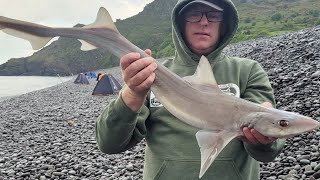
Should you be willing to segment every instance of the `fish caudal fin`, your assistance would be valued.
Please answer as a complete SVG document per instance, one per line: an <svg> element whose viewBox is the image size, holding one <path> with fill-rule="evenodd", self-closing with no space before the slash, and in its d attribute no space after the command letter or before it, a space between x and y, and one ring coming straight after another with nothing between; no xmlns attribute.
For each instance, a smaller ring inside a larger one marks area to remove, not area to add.
<svg viewBox="0 0 320 180"><path fill-rule="evenodd" d="M34 35L21 31L15 30L16 29L2 28L2 30L0 25L0 28L4 33L20 38L24 39L29 41L31 45L34 50L38 50L45 46L52 38L53 37L42 37Z"/></svg>
<svg viewBox="0 0 320 180"><path fill-rule="evenodd" d="M50 27L48 27L27 22L8 18L1 16L0 17L0 30L7 34L20 38L24 39L28 41L29 41L32 46L33 49L36 50L40 49L46 45L53 37L45 36L46 33L39 35L38 36L39 32L35 33L34 29L38 29L38 31L42 31L43 33L43 29L48 28Z"/></svg>
<svg viewBox="0 0 320 180"><path fill-rule="evenodd" d="M212 163L222 150L231 140L237 136L237 134L233 132L225 131L215 132L207 130L201 130L196 133L196 136L201 153L201 167L199 177L200 178L203 176L208 169Z"/></svg>

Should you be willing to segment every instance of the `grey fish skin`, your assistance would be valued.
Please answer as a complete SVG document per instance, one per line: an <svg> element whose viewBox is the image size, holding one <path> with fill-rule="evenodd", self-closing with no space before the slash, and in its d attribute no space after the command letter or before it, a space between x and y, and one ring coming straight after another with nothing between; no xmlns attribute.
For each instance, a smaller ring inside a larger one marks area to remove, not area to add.
<svg viewBox="0 0 320 180"><path fill-rule="evenodd" d="M158 66L155 71L156 77L151 89L159 100L167 110L180 120L190 125L200 129L196 134L196 138L200 147L201 157L201 165L199 177L200 179L214 160L228 143L234 138L243 134L241 128L245 126L255 129L265 136L281 138L286 138L290 137L313 130L319 127L320 123L308 117L294 113L271 108L267 108L249 101L225 94L220 90L216 82L210 65L206 57L202 56L196 71L194 75L182 78L173 73L157 61L156 62ZM108 12L104 8L100 8L95 22L82 28L53 28L32 23L12 19L0 16L0 30L11 35L28 40L32 45L33 49L39 49L46 45L53 37L59 36L79 39L82 44L81 50L89 50L97 48L111 52L119 58L130 52L137 52L141 54L141 57L149 57L144 51L137 47L120 34L114 24Z"/></svg>

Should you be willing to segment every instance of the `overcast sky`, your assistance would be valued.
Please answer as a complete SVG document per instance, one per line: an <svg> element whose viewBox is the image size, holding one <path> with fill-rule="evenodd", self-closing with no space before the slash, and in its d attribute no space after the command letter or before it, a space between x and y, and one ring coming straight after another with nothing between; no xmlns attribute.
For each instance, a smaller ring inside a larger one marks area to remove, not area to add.
<svg viewBox="0 0 320 180"><path fill-rule="evenodd" d="M15 19L32 22L54 27L72 27L78 23L85 24L90 24L95 20L99 7L103 6L109 11L114 21L117 19L124 19L137 14L142 11L145 5L153 1L154 0L77 0L0 0L0 16L3 16ZM29 42L25 40L16 38L8 35L0 31L0 64L4 63L11 58L16 58L28 56L34 52Z"/></svg>

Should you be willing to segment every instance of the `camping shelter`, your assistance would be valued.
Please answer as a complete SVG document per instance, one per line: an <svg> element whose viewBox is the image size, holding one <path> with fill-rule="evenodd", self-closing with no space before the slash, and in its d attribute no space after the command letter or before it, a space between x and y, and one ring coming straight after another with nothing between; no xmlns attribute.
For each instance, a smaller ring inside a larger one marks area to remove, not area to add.
<svg viewBox="0 0 320 180"><path fill-rule="evenodd" d="M89 82L86 76L82 73L80 73L77 77L75 81L74 82L74 83L79 84L89 84Z"/></svg>
<svg viewBox="0 0 320 180"><path fill-rule="evenodd" d="M122 87L118 81L110 74L101 74L99 77L99 82L98 80L97 84L94 89L92 95L107 95L116 94L120 91Z"/></svg>
<svg viewBox="0 0 320 180"><path fill-rule="evenodd" d="M93 79L97 78L97 74L94 72L89 72L84 74L86 75L88 79Z"/></svg>

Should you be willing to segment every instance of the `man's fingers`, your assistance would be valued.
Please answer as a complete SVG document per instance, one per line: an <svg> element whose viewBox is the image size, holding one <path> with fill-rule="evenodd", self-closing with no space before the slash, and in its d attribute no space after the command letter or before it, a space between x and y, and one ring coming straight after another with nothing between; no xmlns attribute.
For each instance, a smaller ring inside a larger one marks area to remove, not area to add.
<svg viewBox="0 0 320 180"><path fill-rule="evenodd" d="M146 67L133 76L130 80L131 83L129 84L132 86L138 86L142 83L153 73L154 73L154 71L157 67L158 66L154 63L152 63L150 64Z"/></svg>
<svg viewBox="0 0 320 180"><path fill-rule="evenodd" d="M121 56L120 63L121 69L124 70L132 63L140 58L140 54L138 53L131 52L133 53L129 53L125 55L122 58Z"/></svg>
<svg viewBox="0 0 320 180"><path fill-rule="evenodd" d="M265 136L256 130L254 129L249 129L248 127L244 127L243 130L243 132L244 136L238 138L246 142L254 144L268 144L276 140L277 139L273 137L269 137ZM245 139L247 140L244 140Z"/></svg>
<svg viewBox="0 0 320 180"><path fill-rule="evenodd" d="M140 71L149 66L149 65L154 63L154 59L151 57L146 57L148 58L144 58L140 59L137 61L132 62L124 71L124 79L125 81L132 78L133 77L140 72Z"/></svg>
<svg viewBox="0 0 320 180"><path fill-rule="evenodd" d="M273 107L272 103L270 102L265 102L261 104L262 106L269 107Z"/></svg>
<svg viewBox="0 0 320 180"><path fill-rule="evenodd" d="M278 139L274 137L268 137L268 139L272 142Z"/></svg>
<svg viewBox="0 0 320 180"><path fill-rule="evenodd" d="M245 136L238 136L237 138L244 142L249 143L249 142L246 138Z"/></svg>
<svg viewBox="0 0 320 180"><path fill-rule="evenodd" d="M155 73L152 73L149 77L140 84L137 86L133 86L133 90L137 91L138 92L142 92L148 90L151 86L155 78Z"/></svg>
<svg viewBox="0 0 320 180"><path fill-rule="evenodd" d="M146 49L145 51L150 57L152 55L152 51L150 49Z"/></svg>
<svg viewBox="0 0 320 180"><path fill-rule="evenodd" d="M122 70L126 69L130 64L137 60L141 58L141 55L140 54L135 52L130 52L132 53L129 53L125 55L122 57L121 57L120 61L120 65ZM145 51L150 57L152 53L153 52L149 49L146 49Z"/></svg>
<svg viewBox="0 0 320 180"><path fill-rule="evenodd" d="M249 128L245 127L244 126L243 131L244 135L247 139L249 142L250 143L254 144L258 144L258 142L251 132Z"/></svg>
<svg viewBox="0 0 320 180"><path fill-rule="evenodd" d="M251 132L252 134L259 143L263 144L267 144L271 142L269 138L263 135L254 129L251 129Z"/></svg>

